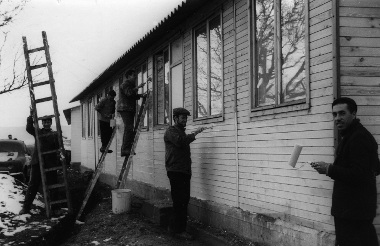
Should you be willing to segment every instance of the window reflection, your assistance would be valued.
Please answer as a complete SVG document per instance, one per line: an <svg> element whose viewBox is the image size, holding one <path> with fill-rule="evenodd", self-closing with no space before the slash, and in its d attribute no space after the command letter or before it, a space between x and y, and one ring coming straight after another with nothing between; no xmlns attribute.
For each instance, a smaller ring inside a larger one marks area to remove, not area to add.
<svg viewBox="0 0 380 246"><path fill-rule="evenodd" d="M303 0L283 0L281 4L281 14L282 60L282 67L281 102L284 102L301 99L305 98L305 33L304 7L305 5Z"/></svg>
<svg viewBox="0 0 380 246"><path fill-rule="evenodd" d="M195 31L196 53L196 97L197 107L196 118L213 115L217 115L222 113L222 104L223 100L222 95L223 86L222 75L222 42L221 31L220 16L217 16L208 23L208 25L202 27Z"/></svg>

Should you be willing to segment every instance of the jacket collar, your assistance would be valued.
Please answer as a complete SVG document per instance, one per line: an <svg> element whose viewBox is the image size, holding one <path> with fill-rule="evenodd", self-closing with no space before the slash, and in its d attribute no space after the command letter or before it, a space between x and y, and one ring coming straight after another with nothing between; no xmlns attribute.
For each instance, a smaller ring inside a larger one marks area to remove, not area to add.
<svg viewBox="0 0 380 246"><path fill-rule="evenodd" d="M354 131L360 127L362 127L362 124L360 123L360 119L353 119L353 120L350 126L345 130L341 132L342 137L349 135L354 132Z"/></svg>

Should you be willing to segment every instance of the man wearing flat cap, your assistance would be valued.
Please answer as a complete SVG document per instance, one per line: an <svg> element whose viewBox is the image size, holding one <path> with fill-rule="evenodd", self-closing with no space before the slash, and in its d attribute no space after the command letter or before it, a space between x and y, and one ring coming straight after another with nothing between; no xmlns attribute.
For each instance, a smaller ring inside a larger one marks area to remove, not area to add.
<svg viewBox="0 0 380 246"><path fill-rule="evenodd" d="M173 111L173 117L174 125L169 127L166 131L164 136L165 148L165 164L171 188L171 195L173 203L173 215L169 227L169 232L178 237L184 239L191 240L192 236L186 232L187 218L187 209L190 198L191 160L190 144L195 140L195 136L204 130L204 127L200 127L190 134L185 134L185 129L187 122L187 117L190 116L190 112L184 108L175 108Z"/></svg>
<svg viewBox="0 0 380 246"><path fill-rule="evenodd" d="M30 178L24 201L22 211L21 209L20 214L25 214L30 212L31 206L34 200L39 188L41 184L41 177L40 166L38 156L37 144L35 143L34 151L32 157L31 163ZM52 123L52 117L44 116L42 120L42 128L38 130L39 137L40 143L40 151L45 152L59 149L58 135L57 132L51 129ZM59 165L59 156L57 152L45 154L44 153L43 157L45 168L51 168ZM33 110L31 107L30 115L27 119L26 131L30 134L36 138L35 133L33 117ZM56 184L58 181L58 176L56 171L51 171L46 173L47 184ZM53 216L58 216L61 212L56 205L52 205L53 212ZM57 200L57 191L52 189L50 196L52 200Z"/></svg>

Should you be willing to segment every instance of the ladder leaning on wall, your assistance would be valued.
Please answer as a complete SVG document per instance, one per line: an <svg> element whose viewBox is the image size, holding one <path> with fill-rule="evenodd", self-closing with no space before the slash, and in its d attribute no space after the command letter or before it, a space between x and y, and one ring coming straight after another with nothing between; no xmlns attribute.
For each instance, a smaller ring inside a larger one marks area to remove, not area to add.
<svg viewBox="0 0 380 246"><path fill-rule="evenodd" d="M76 217L76 220L80 220L81 216L88 201L98 179L104 167L105 163L105 159L106 155L115 135L116 131L116 127L114 127L111 137L104 152L102 154L98 164L87 189L85 193L83 202L79 211ZM131 148L130 153L134 153L139 137L141 129L144 123L144 119L146 114L147 109L151 102L151 95L150 91L147 91L146 95L143 99L135 124L134 130L135 134L134 141ZM125 175L127 175L133 158L133 154L125 157L119 178L117 182L116 188L119 188L122 181Z"/></svg>
<svg viewBox="0 0 380 246"><path fill-rule="evenodd" d="M62 137L62 133L59 115L56 91L55 88L55 81L53 77L52 65L46 33L43 30L42 35L44 46L29 50L28 47L26 37L23 37L23 44L29 90L30 94L31 104L33 111L33 115L35 134L35 138L38 155L44 199L47 217L51 218L52 212L51 206L55 204L67 204L68 210L71 215L72 211L72 208L67 178L66 162ZM38 120L43 120L50 118L55 118L57 132L46 134L40 134L39 129ZM41 152L41 139L48 136L46 135L52 135L57 136L59 148L54 150ZM37 104L52 101L54 113L55 114L42 117L38 117L37 112ZM47 68L48 76L48 80L41 82L34 82L33 79L32 70L38 69L41 68ZM60 165L53 167L45 168L44 155L53 154L54 152L59 156L59 161ZM46 63L35 65L31 65L30 58L30 54L42 51L45 53ZM46 174L50 172L56 172L61 170L63 175L63 180L58 179L58 183L54 184L47 184L47 179ZM36 100L35 87L50 85L50 96L37 99ZM53 200L51 198L50 192L55 192L61 188L65 189L65 199Z"/></svg>

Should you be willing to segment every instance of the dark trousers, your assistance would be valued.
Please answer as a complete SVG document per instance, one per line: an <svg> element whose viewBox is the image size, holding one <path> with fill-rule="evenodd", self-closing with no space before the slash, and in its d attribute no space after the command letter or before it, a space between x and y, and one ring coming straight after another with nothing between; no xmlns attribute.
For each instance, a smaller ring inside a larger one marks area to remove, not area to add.
<svg viewBox="0 0 380 246"><path fill-rule="evenodd" d="M134 124L135 112L127 111L122 111L120 112L119 112L123 121L124 125L123 144L122 142L121 153L124 154L130 154L130 150L133 144L134 139L135 135L134 128Z"/></svg>
<svg viewBox="0 0 380 246"><path fill-rule="evenodd" d="M346 219L334 217L335 228L336 238L336 245L343 246L379 246L376 231L373 224L373 220L356 220Z"/></svg>
<svg viewBox="0 0 380 246"><path fill-rule="evenodd" d="M30 179L28 185L28 186L25 197L23 208L28 211L31 209L31 206L40 187L41 183L41 178L40 167L38 163L37 164L31 165ZM58 181L58 176L56 171L51 171L46 173L47 184L56 184ZM57 200L57 193L52 190L53 192L50 193L50 200L52 201Z"/></svg>
<svg viewBox="0 0 380 246"><path fill-rule="evenodd" d="M101 135L102 148L106 148L107 145L111 137L112 133L112 127L110 126L110 122L103 121L99 121L99 124Z"/></svg>
<svg viewBox="0 0 380 246"><path fill-rule="evenodd" d="M169 228L175 233L180 233L186 231L187 221L187 210L190 198L190 182L191 176L187 174L176 172L167 172L168 177L170 182L171 190L171 195L173 203L173 213L172 217L170 221Z"/></svg>

